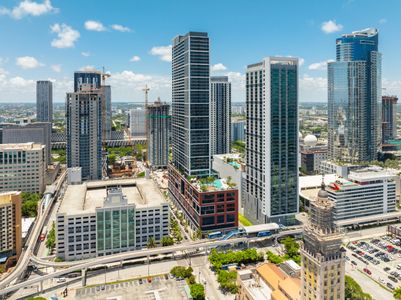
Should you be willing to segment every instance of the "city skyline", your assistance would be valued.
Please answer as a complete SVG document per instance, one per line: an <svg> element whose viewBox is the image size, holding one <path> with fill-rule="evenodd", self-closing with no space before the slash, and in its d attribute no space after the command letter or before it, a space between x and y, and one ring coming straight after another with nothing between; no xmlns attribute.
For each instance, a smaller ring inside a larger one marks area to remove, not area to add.
<svg viewBox="0 0 401 300"><path fill-rule="evenodd" d="M399 94L401 90L401 75L397 72L400 64L397 53L400 43L395 37L398 26L396 11L400 3L389 1L372 10L370 5L356 1L337 1L323 6L316 1L309 3L291 3L292 11L280 10L279 4L256 1L253 6L253 14L242 14L247 5L238 1L227 6L223 1L214 5L215 9L208 11L210 21L205 23L201 13L196 12L185 14L183 18L175 18L176 14L192 10L194 4L183 2L173 8L166 3L154 1L153 5L127 2L109 9L110 3L103 3L102 8L92 9L92 3L82 3L78 11L73 4L57 1L4 1L0 8L0 26L10 29L0 33L0 38L9 42L0 54L0 102L33 102L35 98L35 80L54 80L54 102L63 102L65 92L72 90L72 72L91 66L100 70L103 66L112 75L108 82L113 88L113 99L119 102L140 102L143 98L142 88L146 83L151 87L149 97L156 100L159 95L163 101L171 102L171 91L170 68L172 39L177 33L191 30L208 32L211 39L216 41L210 48L211 75L227 75L232 83L232 102L245 102L244 74L246 65L258 58L277 55L298 57L300 61L300 102L327 102L327 73L324 63L335 58L332 44L339 35L368 27L379 28L381 49L383 56L383 86L388 94ZM352 17L355 10L364 15L363 21ZM262 18L264 12L275 11L269 18ZM37 6L23 6L25 2L37 3ZM225 15L221 16L219 8L224 6ZM229 26L217 26L216 22L230 24ZM231 18L243 20L232 24ZM275 24L280 24L280 30L275 30ZM203 11L211 6L197 8ZM167 16L172 18L173 22L167 22ZM283 16L288 16L287 22L283 22ZM155 21L149 22L150 13ZM19 47L23 39L25 47ZM310 51L312 45L319 45ZM104 13L115 10L114 14ZM84 13L90 9L92 14ZM154 10L155 4L160 9ZM159 29L163 22L163 30ZM110 42L104 43L104 38Z"/></svg>

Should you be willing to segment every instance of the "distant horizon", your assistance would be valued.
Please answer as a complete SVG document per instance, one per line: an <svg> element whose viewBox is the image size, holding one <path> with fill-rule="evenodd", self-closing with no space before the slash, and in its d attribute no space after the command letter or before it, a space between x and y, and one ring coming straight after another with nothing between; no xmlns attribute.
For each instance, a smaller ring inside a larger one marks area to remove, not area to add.
<svg viewBox="0 0 401 300"><path fill-rule="evenodd" d="M0 101L0 105L3 104L36 104L36 100L32 101L16 102L4 102ZM121 100L117 101L112 101L112 103L144 103L144 101L132 101ZM326 101L311 101L313 100L306 101L302 100L298 102L301 103L327 103L327 99ZM247 101L233 101L232 99L231 103L244 103ZM54 101L52 102L58 104L65 103L64 101ZM171 103L171 99L170 101L161 101ZM153 101L149 101L149 103L153 103Z"/></svg>

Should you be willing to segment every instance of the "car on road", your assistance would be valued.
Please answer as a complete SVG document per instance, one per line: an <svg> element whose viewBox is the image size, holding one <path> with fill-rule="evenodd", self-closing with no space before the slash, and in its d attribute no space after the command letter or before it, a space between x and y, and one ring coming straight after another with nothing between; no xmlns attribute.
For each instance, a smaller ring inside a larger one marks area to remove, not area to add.
<svg viewBox="0 0 401 300"><path fill-rule="evenodd" d="M66 278L64 277L60 277L56 279L56 282L59 283L66 282Z"/></svg>
<svg viewBox="0 0 401 300"><path fill-rule="evenodd" d="M363 271L369 275L371 275L372 274L370 270L366 268L364 268Z"/></svg>
<svg viewBox="0 0 401 300"><path fill-rule="evenodd" d="M385 267L383 270L386 272L390 271L390 268L389 267Z"/></svg>
<svg viewBox="0 0 401 300"><path fill-rule="evenodd" d="M382 284L385 284L385 280L381 278L379 278L379 282Z"/></svg>
<svg viewBox="0 0 401 300"><path fill-rule="evenodd" d="M358 264L356 262L352 260L351 263L352 264L356 266Z"/></svg>
<svg viewBox="0 0 401 300"><path fill-rule="evenodd" d="M395 278L396 277L389 275L391 276L388 276L389 279L396 283L399 281Z"/></svg>

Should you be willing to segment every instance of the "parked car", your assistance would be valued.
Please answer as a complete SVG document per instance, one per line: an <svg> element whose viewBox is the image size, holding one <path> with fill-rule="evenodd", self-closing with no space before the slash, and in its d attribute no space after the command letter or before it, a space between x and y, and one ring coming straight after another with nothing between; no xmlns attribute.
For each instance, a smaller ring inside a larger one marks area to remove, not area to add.
<svg viewBox="0 0 401 300"><path fill-rule="evenodd" d="M393 290L396 288L392 285L393 284L389 282L385 285L387 285L387 287Z"/></svg>

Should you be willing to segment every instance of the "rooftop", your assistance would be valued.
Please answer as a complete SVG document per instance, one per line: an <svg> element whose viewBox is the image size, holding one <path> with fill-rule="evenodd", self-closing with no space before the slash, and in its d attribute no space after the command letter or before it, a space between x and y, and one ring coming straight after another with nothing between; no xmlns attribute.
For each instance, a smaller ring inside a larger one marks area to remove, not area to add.
<svg viewBox="0 0 401 300"><path fill-rule="evenodd" d="M269 286L275 290L278 289L279 285L280 282L287 278L283 271L281 271L279 267L272 263L265 263L256 268L256 270L259 275Z"/></svg>
<svg viewBox="0 0 401 300"><path fill-rule="evenodd" d="M13 150L39 150L45 147L46 146L38 143L28 142L30 143L25 143L7 144L0 144L0 151Z"/></svg>
<svg viewBox="0 0 401 300"><path fill-rule="evenodd" d="M138 208L157 206L166 202L155 184L151 179L142 178L140 179L129 179L100 181L91 181L76 185L70 185L68 186L58 212L61 213L71 214L86 213L94 213L96 208L103 207L103 203L106 196L107 187L121 187L122 193L127 199L128 204L135 204L137 209Z"/></svg>

